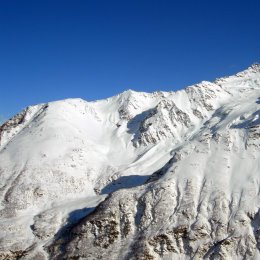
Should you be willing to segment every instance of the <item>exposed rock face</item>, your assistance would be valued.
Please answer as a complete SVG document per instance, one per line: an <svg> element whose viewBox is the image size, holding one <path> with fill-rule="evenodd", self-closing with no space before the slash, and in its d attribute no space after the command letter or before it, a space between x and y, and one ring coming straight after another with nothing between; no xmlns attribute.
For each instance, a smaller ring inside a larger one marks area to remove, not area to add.
<svg viewBox="0 0 260 260"><path fill-rule="evenodd" d="M48 105L40 105L36 106L33 106L25 108L25 109L10 119L0 126L0 147L7 143L11 138L18 134L21 129L26 126L30 120L38 114L39 114L44 110L46 109Z"/></svg>
<svg viewBox="0 0 260 260"><path fill-rule="evenodd" d="M1 180L0 195L1 202L0 215L0 259L53 260L69 259L151 260L189 259L228 260L260 260L260 194L259 190L260 150L260 65L253 65L249 69L234 76L217 80L213 83L203 82L178 92L156 92L151 94L128 91L110 99L89 103L82 100L67 100L48 104L48 108L43 105L28 109L1 126L0 176ZM13 135L11 140L8 131Z"/></svg>
<svg viewBox="0 0 260 260"><path fill-rule="evenodd" d="M155 108L150 111L148 115L141 123L139 130L140 133L138 137L138 143L141 144L147 145L151 143L155 144L164 139L177 137L176 136L176 132L181 132L185 134L187 130L191 125L191 120L187 113L184 112L176 106L174 102L166 100L162 100Z"/></svg>

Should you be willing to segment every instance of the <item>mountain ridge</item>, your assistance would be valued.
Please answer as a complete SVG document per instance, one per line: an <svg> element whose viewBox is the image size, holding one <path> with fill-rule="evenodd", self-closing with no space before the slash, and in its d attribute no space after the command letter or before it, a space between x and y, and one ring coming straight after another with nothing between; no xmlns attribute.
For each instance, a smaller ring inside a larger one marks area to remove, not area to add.
<svg viewBox="0 0 260 260"><path fill-rule="evenodd" d="M3 232L0 238L0 259L116 259L213 259L259 259L260 224L259 217L259 167L260 130L259 125L260 67L257 63L241 73L211 82L205 81L175 92L160 92L146 93L129 90L110 98L99 101L87 102L81 99L68 99L29 107L0 126L0 200L0 226Z"/></svg>

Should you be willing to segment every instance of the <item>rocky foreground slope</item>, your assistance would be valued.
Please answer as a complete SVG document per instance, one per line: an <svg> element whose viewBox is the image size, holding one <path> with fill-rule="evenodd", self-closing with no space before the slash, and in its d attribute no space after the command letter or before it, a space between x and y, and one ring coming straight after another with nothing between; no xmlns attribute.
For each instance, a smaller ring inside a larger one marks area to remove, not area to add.
<svg viewBox="0 0 260 260"><path fill-rule="evenodd" d="M229 259L239 260L260 259L260 76L260 65L256 64L233 76L219 79L214 82L203 82L176 92L139 93L130 90L109 99L89 103L80 99L71 99L28 107L0 127L0 259L55 260L61 259L114 260Z"/></svg>

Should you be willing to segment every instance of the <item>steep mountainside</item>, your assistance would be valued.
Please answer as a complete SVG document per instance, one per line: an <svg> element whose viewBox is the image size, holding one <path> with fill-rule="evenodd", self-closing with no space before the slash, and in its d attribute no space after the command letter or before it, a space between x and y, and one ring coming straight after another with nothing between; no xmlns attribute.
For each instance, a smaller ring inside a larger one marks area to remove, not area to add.
<svg viewBox="0 0 260 260"><path fill-rule="evenodd" d="M71 99L28 107L0 127L0 259L54 260L63 259L112 260L229 259L236 260L249 259L260 260L260 71L260 65L256 64L233 76L218 79L214 82L202 82L177 92L138 93L130 90L108 99L89 103L80 99Z"/></svg>

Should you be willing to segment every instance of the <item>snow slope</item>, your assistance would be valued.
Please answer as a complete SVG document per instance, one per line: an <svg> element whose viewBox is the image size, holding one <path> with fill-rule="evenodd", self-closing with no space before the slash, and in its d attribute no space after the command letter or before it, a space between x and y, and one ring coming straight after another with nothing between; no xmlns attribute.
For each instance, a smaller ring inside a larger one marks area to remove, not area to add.
<svg viewBox="0 0 260 260"><path fill-rule="evenodd" d="M177 92L138 93L130 90L108 99L89 103L80 99L70 99L29 107L0 127L0 199L0 259L139 259L259 259L260 219L259 211L260 127L260 66L256 64L233 76L219 79L214 82L202 82Z"/></svg>

